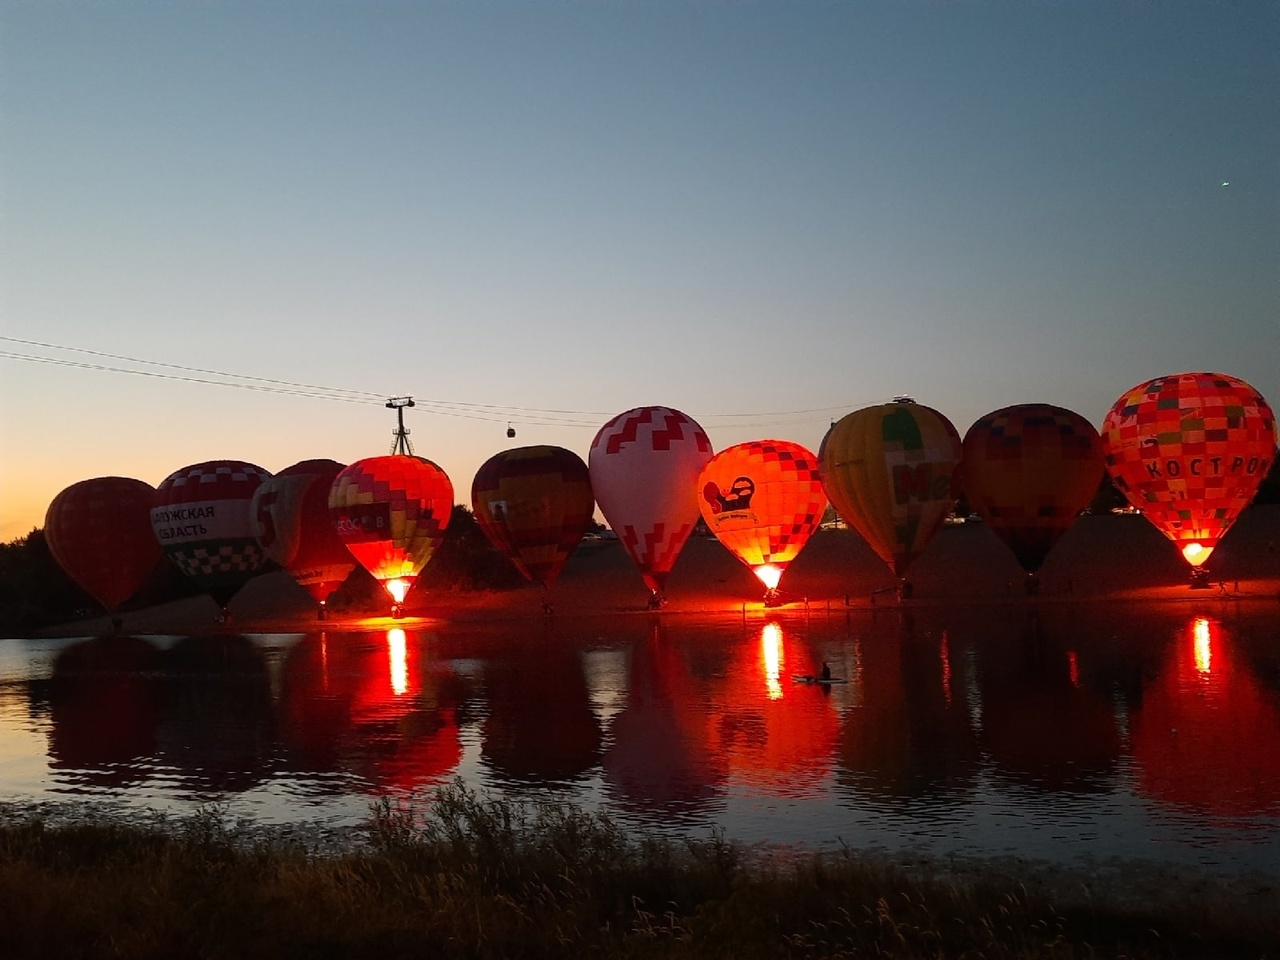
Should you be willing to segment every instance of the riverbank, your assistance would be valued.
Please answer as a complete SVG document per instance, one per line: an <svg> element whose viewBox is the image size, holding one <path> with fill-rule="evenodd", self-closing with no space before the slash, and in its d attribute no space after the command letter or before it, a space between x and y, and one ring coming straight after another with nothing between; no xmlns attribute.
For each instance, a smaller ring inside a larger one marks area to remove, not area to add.
<svg viewBox="0 0 1280 960"><path fill-rule="evenodd" d="M904 605L1180 601L1215 597L1238 602L1280 602L1280 505L1247 509L1211 558L1212 579L1205 589L1190 588L1188 568L1173 546L1139 515L1082 516L1053 550L1039 574L1036 594L1028 594L1027 578L1005 545L982 523L944 526L910 569L911 598L903 601L891 571L853 530L820 530L785 574L781 584L786 610L867 608ZM544 599L550 599L557 617L645 613L648 592L628 555L618 541L584 541L571 558L548 597L534 584L508 591L413 589L406 601L405 626L421 620L465 620L542 618ZM120 614L124 633L293 632L315 628L315 605L287 574L277 572L253 579L230 601L231 624L218 624L218 609L207 596ZM666 585L666 614L761 613L763 589L752 573L714 539L694 537L687 544ZM376 610L332 611L327 626L336 629L385 628L394 622ZM61 625L41 633L56 636L94 635L111 632L109 619L103 617Z"/></svg>
<svg viewBox="0 0 1280 960"><path fill-rule="evenodd" d="M629 836L607 819L567 806L532 807L493 801L455 784L415 809L375 804L360 848L326 856L261 833L243 834L212 807L189 818L138 826L98 823L53 827L37 821L0 824L0 954L9 957L378 957L761 957L1265 957L1280 951L1280 914L1276 890L1182 882L1169 872L1137 886L1159 896L1134 896L1135 874L1086 876L1032 869L1029 864L942 864L893 862L857 854L776 856L747 851L716 836L684 842Z"/></svg>

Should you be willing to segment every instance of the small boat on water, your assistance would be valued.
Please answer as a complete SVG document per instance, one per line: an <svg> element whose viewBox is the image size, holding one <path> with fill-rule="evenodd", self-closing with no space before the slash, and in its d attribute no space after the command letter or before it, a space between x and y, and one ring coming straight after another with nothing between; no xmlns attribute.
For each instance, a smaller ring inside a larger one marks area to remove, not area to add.
<svg viewBox="0 0 1280 960"><path fill-rule="evenodd" d="M837 677L832 677L824 678L820 676L810 675L792 675L791 679L797 683L801 683L822 685L843 684L848 683L847 678Z"/></svg>

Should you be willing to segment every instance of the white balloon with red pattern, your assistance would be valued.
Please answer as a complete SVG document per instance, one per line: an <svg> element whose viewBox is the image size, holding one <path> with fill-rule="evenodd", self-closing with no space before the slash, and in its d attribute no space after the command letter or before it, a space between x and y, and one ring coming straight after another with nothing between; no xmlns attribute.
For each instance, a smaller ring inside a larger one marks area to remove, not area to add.
<svg viewBox="0 0 1280 960"><path fill-rule="evenodd" d="M645 582L657 597L700 515L695 484L702 469L714 452L704 429L684 413L664 406L645 406L626 411L607 422L592 441L588 464L593 493L604 517L635 562Z"/></svg>

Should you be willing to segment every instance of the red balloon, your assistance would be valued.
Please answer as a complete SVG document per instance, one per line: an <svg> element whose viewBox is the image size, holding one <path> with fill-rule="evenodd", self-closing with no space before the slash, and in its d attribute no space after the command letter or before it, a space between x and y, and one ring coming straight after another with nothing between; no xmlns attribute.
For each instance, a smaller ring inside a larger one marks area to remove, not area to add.
<svg viewBox="0 0 1280 960"><path fill-rule="evenodd" d="M1104 472L1102 448L1097 431L1085 418L1067 409L1043 403L1013 405L984 415L969 428L962 445L961 483L966 497L991 530L1008 545L1026 572L1034 574L1040 568L1047 555L1095 495Z"/></svg>
<svg viewBox="0 0 1280 960"><path fill-rule="evenodd" d="M162 551L152 532L149 513L156 490L140 480L117 477L103 477L77 482L59 493L50 504L45 519L45 538L53 557L75 582L111 611L133 595L155 568Z"/></svg>
<svg viewBox="0 0 1280 960"><path fill-rule="evenodd" d="M355 568L355 559L339 537L330 518L328 498L332 483L344 467L334 460L315 459L294 464L262 482L253 494L250 509L255 538L268 557L280 565L320 604L324 604Z"/></svg>
<svg viewBox="0 0 1280 960"><path fill-rule="evenodd" d="M394 598L393 614L397 614L407 592L442 542L453 508L453 487L446 473L432 462L416 456L392 455L360 459L339 473L329 491L330 516L338 535L359 562Z"/></svg>
<svg viewBox="0 0 1280 960"><path fill-rule="evenodd" d="M1101 435L1106 467L1116 485L1153 525L1174 542L1193 569L1201 566L1252 499L1274 460L1276 449L1276 419L1265 399L1246 382L1221 373L1184 373L1156 378L1135 386L1118 399L1105 418Z"/></svg>

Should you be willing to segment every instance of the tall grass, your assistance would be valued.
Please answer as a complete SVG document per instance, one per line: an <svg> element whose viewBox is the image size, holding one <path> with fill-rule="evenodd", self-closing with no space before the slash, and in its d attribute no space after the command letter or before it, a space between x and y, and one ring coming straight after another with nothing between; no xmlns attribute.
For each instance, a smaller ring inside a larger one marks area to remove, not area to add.
<svg viewBox="0 0 1280 960"><path fill-rule="evenodd" d="M36 820L0 830L0 957L398 958L683 957L765 958L794 957L1008 958L1280 956L1280 917L1196 909L1176 902L1141 914L1101 904L1059 910L1046 898L992 878L963 883L864 861L852 853L773 860L750 855L718 834L688 843L629 836L606 817L565 806L524 805L491 799L454 784L414 807L381 800L371 810L364 848L335 856L318 856L297 843L255 839L230 824L223 809L206 808L190 819L138 827L102 824L49 829Z"/></svg>

